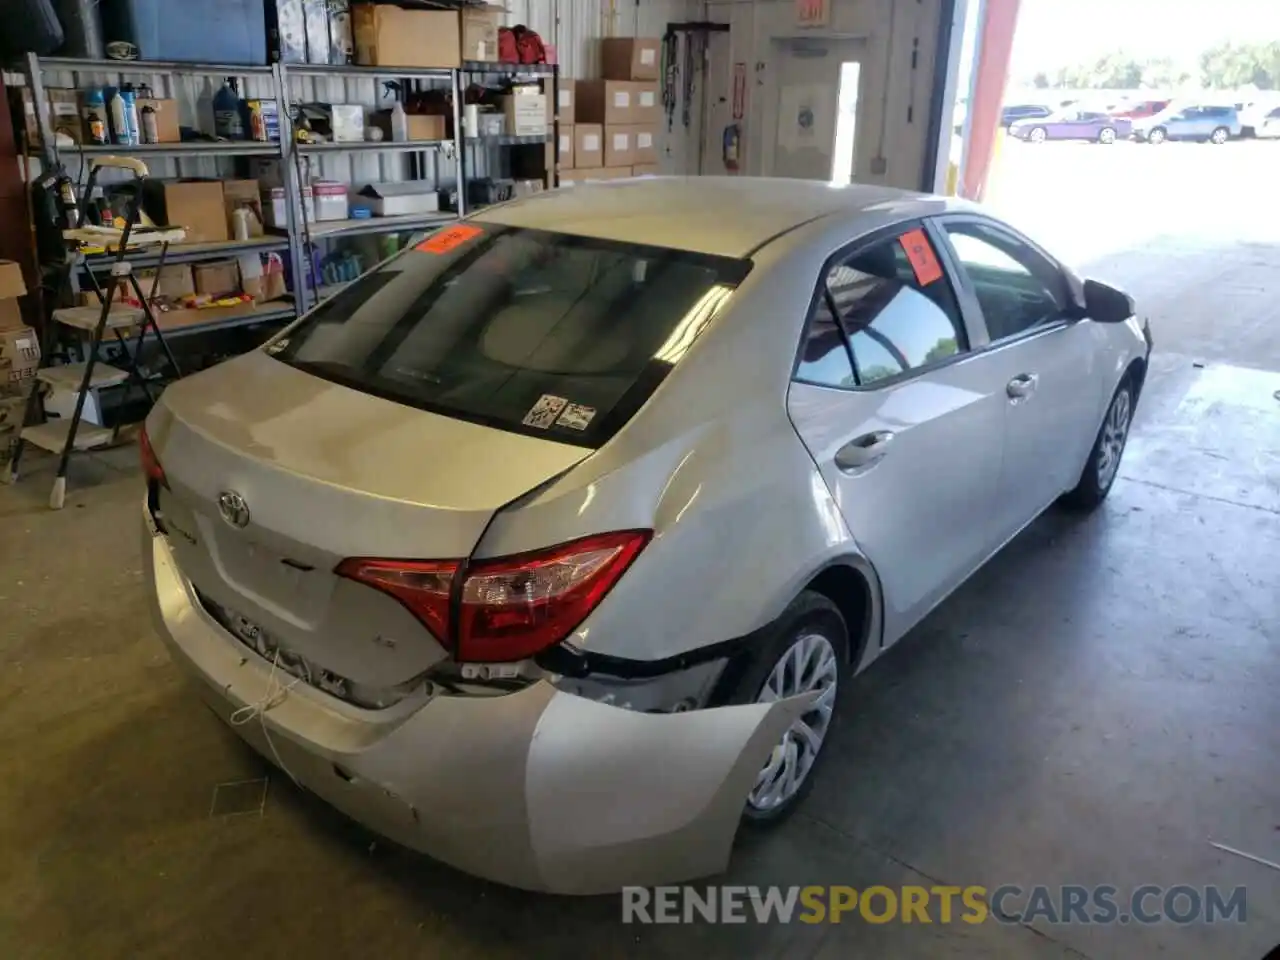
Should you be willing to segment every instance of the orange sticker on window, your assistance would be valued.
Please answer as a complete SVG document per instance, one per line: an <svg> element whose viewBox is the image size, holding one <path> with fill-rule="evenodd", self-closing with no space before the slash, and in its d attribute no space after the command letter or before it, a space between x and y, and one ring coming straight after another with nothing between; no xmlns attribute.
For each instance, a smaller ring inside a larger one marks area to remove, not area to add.
<svg viewBox="0 0 1280 960"><path fill-rule="evenodd" d="M416 245L415 250L437 254L443 254L449 252L464 243L483 233L483 229L475 226L464 224L460 224L440 231L427 238Z"/></svg>
<svg viewBox="0 0 1280 960"><path fill-rule="evenodd" d="M924 230L916 229L900 236L899 240L911 264L917 282L922 286L927 285L941 278L943 274L942 270Z"/></svg>

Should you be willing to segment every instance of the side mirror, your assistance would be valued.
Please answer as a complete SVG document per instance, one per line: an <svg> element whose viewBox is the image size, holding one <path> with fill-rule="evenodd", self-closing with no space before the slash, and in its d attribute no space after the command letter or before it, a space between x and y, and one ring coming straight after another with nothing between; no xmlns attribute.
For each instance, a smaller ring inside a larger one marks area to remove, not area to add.
<svg viewBox="0 0 1280 960"><path fill-rule="evenodd" d="M1117 288L1093 279L1086 279L1083 285L1086 313L1089 318L1100 323L1123 323L1135 315L1136 307L1133 298Z"/></svg>

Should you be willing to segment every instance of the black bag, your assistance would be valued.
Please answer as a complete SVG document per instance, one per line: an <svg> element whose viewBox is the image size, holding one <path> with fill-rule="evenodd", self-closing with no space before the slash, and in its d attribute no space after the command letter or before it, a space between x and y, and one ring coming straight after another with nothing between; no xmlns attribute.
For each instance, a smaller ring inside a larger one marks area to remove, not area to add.
<svg viewBox="0 0 1280 960"><path fill-rule="evenodd" d="M0 31L0 61L13 61L29 52L44 56L51 54L64 44L64 30L50 0L0 0L0 22L5 25Z"/></svg>

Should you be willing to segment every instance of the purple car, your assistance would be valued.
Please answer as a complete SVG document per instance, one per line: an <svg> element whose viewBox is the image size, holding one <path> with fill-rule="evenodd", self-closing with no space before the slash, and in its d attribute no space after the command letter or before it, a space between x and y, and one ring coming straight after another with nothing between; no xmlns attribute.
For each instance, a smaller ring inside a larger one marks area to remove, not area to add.
<svg viewBox="0 0 1280 960"><path fill-rule="evenodd" d="M1088 140L1108 144L1113 143L1118 139L1126 139L1131 134L1131 119L1112 116L1099 111L1067 109L1043 118L1018 120L1010 126L1010 134L1020 139L1037 143L1047 140Z"/></svg>

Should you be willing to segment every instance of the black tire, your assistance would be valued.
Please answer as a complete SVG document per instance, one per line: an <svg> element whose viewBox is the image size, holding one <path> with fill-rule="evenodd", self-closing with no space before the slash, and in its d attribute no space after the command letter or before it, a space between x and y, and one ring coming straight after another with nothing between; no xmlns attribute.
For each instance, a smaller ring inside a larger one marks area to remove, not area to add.
<svg viewBox="0 0 1280 960"><path fill-rule="evenodd" d="M1211 133L1208 142L1217 145L1225 144L1230 138L1230 133L1228 128L1220 126L1214 129Z"/></svg>
<svg viewBox="0 0 1280 960"><path fill-rule="evenodd" d="M1126 395L1127 422L1117 461L1121 460L1124 452L1136 402L1135 386L1132 377L1126 376L1119 385L1114 393L1076 487L1062 497L1062 502L1070 508L1086 512L1094 510L1105 500L1119 471L1119 461L1104 480L1100 476L1099 465L1103 455L1104 443L1113 415L1122 393Z"/></svg>
<svg viewBox="0 0 1280 960"><path fill-rule="evenodd" d="M838 727L841 698L850 678L849 635L844 619L836 605L824 595L813 591L804 591L793 601L771 627L768 633L737 667L736 676L724 702L731 704L756 703L775 665L802 635L815 633L824 636L834 649L838 673L832 718L812 765L796 793L780 804L767 810L756 809L745 797L742 819L744 827L757 830L773 827L787 819L807 796L830 749L829 744Z"/></svg>

